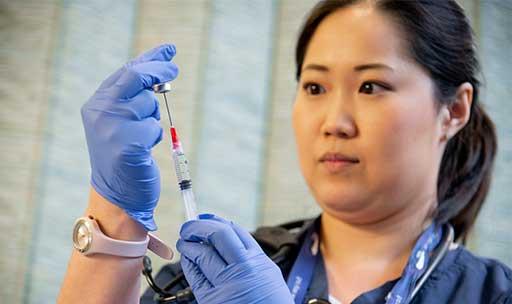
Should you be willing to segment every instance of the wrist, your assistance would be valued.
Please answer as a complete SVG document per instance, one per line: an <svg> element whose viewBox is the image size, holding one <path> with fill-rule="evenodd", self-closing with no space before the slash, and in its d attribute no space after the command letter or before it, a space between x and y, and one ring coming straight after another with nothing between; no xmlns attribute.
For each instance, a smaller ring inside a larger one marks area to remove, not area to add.
<svg viewBox="0 0 512 304"><path fill-rule="evenodd" d="M135 241L140 241L145 239L147 235L147 232L142 225L133 219L121 208L110 202L98 193L91 187L88 207L86 211L86 215L91 215L95 217L99 225L102 232L107 236L118 240Z"/></svg>

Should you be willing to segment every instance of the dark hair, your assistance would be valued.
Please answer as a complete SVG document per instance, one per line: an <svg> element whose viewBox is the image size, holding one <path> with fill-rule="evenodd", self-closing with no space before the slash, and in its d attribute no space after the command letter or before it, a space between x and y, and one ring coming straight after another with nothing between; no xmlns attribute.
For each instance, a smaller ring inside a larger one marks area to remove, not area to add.
<svg viewBox="0 0 512 304"><path fill-rule="evenodd" d="M469 121L446 145L440 167L437 186L438 205L435 214L436 220L441 223L450 222L455 229L455 239L464 242L475 221L489 190L497 145L497 140L494 124L479 103L479 92L480 82L477 78L480 68L475 49L472 29L462 8L453 0L370 0L376 7L393 18L405 33L410 56L429 73L435 85L435 95L440 103L449 105L453 100L459 86L466 82L471 83L474 90ZM366 0L327 0L319 3L312 9L300 33L296 48L296 78L300 79L302 66L308 45L317 27L325 17L337 10Z"/></svg>

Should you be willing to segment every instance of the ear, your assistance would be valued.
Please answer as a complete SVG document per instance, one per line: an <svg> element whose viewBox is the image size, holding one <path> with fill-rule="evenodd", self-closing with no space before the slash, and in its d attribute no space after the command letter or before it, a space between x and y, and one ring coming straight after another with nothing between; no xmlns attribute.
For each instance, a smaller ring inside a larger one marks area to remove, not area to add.
<svg viewBox="0 0 512 304"><path fill-rule="evenodd" d="M451 138L466 125L469 120L471 112L471 106L473 99L473 87L470 83L466 82L461 84L457 90L454 101L449 106L443 106L441 110L442 130L442 140L448 140Z"/></svg>

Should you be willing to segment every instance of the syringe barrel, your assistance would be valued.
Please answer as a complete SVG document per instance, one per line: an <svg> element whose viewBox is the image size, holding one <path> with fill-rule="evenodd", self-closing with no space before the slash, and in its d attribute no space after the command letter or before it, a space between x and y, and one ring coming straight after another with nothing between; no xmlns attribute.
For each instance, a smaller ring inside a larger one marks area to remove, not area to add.
<svg viewBox="0 0 512 304"><path fill-rule="evenodd" d="M178 182L182 196L186 214L187 220L196 219L197 217L197 212L195 198L192 189L192 183L188 167L188 162L179 142L178 142L173 150L173 157L175 164L176 173Z"/></svg>
<svg viewBox="0 0 512 304"><path fill-rule="evenodd" d="M185 155L180 147L179 149L173 149L173 157L175 165L176 173L178 181L178 182L183 189L181 185L186 181L190 181L191 184L191 179L188 167L188 160L187 160ZM186 182L184 185L185 186Z"/></svg>
<svg viewBox="0 0 512 304"><path fill-rule="evenodd" d="M186 216L187 220L197 219L197 209L194 195L191 187L189 188L181 191L182 196L185 208Z"/></svg>

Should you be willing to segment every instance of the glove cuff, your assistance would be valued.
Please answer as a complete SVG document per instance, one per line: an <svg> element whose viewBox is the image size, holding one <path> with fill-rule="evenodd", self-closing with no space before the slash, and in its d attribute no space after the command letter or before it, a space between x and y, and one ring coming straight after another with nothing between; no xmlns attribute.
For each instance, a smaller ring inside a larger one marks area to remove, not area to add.
<svg viewBox="0 0 512 304"><path fill-rule="evenodd" d="M125 211L131 218L140 223L144 227L146 231L155 231L157 230L157 226L152 211L135 211L125 210Z"/></svg>

